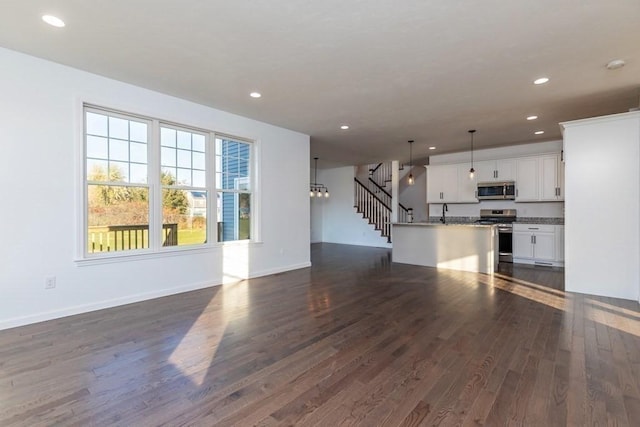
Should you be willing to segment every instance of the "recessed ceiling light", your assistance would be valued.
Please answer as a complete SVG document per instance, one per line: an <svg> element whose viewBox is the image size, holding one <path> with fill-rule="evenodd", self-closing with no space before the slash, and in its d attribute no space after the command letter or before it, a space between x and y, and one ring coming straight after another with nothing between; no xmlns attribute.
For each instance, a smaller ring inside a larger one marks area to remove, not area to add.
<svg viewBox="0 0 640 427"><path fill-rule="evenodd" d="M534 133L535 135L539 135L544 134L544 131L540 130L539 131L535 131Z"/></svg>
<svg viewBox="0 0 640 427"><path fill-rule="evenodd" d="M538 119L538 116L536 115L532 115L530 116L529 116L525 119L528 120L529 120L529 121Z"/></svg>
<svg viewBox="0 0 640 427"><path fill-rule="evenodd" d="M626 64L624 60L618 59L614 60L613 60L607 63L606 68L610 70L613 70L621 68Z"/></svg>
<svg viewBox="0 0 640 427"><path fill-rule="evenodd" d="M341 124L340 129L345 130L349 129L349 126L347 125L342 125Z"/></svg>
<svg viewBox="0 0 640 427"><path fill-rule="evenodd" d="M262 96L261 93L257 92L251 92L250 95L252 98L260 98Z"/></svg>
<svg viewBox="0 0 640 427"><path fill-rule="evenodd" d="M536 85L539 85L547 83L549 80L550 79L546 77L542 77L537 79L532 82Z"/></svg>
<svg viewBox="0 0 640 427"><path fill-rule="evenodd" d="M431 146L430 145L429 150L434 150L437 148L435 146Z"/></svg>
<svg viewBox="0 0 640 427"><path fill-rule="evenodd" d="M65 23L59 18L55 16L51 15L43 15L42 18L43 21L48 24L58 28L65 27Z"/></svg>

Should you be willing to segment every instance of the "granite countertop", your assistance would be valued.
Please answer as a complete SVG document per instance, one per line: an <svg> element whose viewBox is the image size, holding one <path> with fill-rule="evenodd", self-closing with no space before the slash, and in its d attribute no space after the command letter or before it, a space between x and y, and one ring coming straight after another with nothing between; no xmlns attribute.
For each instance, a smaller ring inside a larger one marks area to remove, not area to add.
<svg viewBox="0 0 640 427"><path fill-rule="evenodd" d="M559 225L564 225L564 218L560 218L538 217L518 217L515 223L526 224L538 224Z"/></svg>
<svg viewBox="0 0 640 427"><path fill-rule="evenodd" d="M443 224L439 221L435 222L424 222L402 223L393 223L393 225L406 226L421 226L436 227L440 226L449 227L470 227L483 228L496 226L493 224L481 224L465 222L453 222L447 221L446 224Z"/></svg>
<svg viewBox="0 0 640 427"><path fill-rule="evenodd" d="M518 217L515 223L526 224L537 224L560 225L564 225L564 217ZM451 217L447 217L447 224L466 224L477 225L476 222L481 218L477 217L457 217L453 216ZM427 223L432 224L442 224L439 220L440 217L430 217Z"/></svg>

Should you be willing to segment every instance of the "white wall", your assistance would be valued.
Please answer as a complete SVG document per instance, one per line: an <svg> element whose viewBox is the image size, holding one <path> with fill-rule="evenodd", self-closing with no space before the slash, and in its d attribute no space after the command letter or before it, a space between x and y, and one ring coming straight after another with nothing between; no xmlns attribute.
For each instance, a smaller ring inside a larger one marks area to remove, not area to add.
<svg viewBox="0 0 640 427"><path fill-rule="evenodd" d="M318 171L318 181L326 185L330 192L330 199L311 199L313 221L311 235L315 238L322 235L321 242L336 243L365 246L384 247L391 247L386 238L381 237L380 233L354 210L354 185L355 167L349 166L332 169L322 169Z"/></svg>
<svg viewBox="0 0 640 427"><path fill-rule="evenodd" d="M405 166L404 170L400 172L401 178L399 182L399 200L406 208L413 208L414 218L414 222L426 222L428 219L426 199L426 169L422 165L418 166L413 166L412 171L415 181L413 186L407 185L407 179L409 167Z"/></svg>
<svg viewBox="0 0 640 427"><path fill-rule="evenodd" d="M640 294L640 113L627 113L564 123L565 169L565 207L566 211L565 240L565 287L567 291L638 300Z"/></svg>
<svg viewBox="0 0 640 427"><path fill-rule="evenodd" d="M310 265L309 244L310 215L308 198L309 154L309 136L298 133L11 51L0 48L0 125L2 141L0 145L0 180L3 184L1 209L2 239L0 246L0 329L212 285L238 277L256 276ZM80 106L83 101L130 112L257 140L260 151L259 171L262 244L230 244L168 257L95 265L80 266L76 263L80 182L78 154L81 144L82 112ZM57 276L57 288L44 290L44 276Z"/></svg>

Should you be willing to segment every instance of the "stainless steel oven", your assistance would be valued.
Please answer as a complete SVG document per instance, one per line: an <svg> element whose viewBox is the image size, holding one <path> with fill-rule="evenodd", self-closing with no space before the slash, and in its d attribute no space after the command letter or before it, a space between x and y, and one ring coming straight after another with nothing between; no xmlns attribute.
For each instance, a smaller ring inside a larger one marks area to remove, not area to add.
<svg viewBox="0 0 640 427"><path fill-rule="evenodd" d="M494 224L497 226L498 238L498 250L499 262L504 262L513 263L513 227L512 223L517 219L517 212L513 209L501 209L497 210L487 209L481 209L479 223L490 224Z"/></svg>
<svg viewBox="0 0 640 427"><path fill-rule="evenodd" d="M498 246L499 262L504 262L513 263L513 228L512 224L499 224L497 228L498 234Z"/></svg>

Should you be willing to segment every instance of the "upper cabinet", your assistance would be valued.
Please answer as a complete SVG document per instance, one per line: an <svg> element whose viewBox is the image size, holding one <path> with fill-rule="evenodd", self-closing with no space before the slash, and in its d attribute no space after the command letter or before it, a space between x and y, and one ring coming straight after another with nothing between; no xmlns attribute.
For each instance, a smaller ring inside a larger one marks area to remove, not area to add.
<svg viewBox="0 0 640 427"><path fill-rule="evenodd" d="M477 203L476 192L476 181L469 179L468 175L469 171L469 164L454 164L452 165L437 165L427 166L427 203Z"/></svg>
<svg viewBox="0 0 640 427"><path fill-rule="evenodd" d="M501 159L499 160L480 161L474 163L474 169L476 170L477 182L490 182L511 181L515 180L516 163L515 159Z"/></svg>
<svg viewBox="0 0 640 427"><path fill-rule="evenodd" d="M427 166L427 203L478 203L477 194L477 183L515 181L516 187L516 202L535 202L558 201L564 200L564 164L561 159L561 153L549 153L524 157L474 162L475 178L469 179L470 162Z"/></svg>
<svg viewBox="0 0 640 427"><path fill-rule="evenodd" d="M427 203L448 203L457 202L458 196L458 165L440 165L438 166L427 166Z"/></svg>
<svg viewBox="0 0 640 427"><path fill-rule="evenodd" d="M561 160L561 155L558 153L544 155L520 158L516 159L516 202L523 202L552 201L560 201L564 199L563 182L563 171L564 165Z"/></svg>

